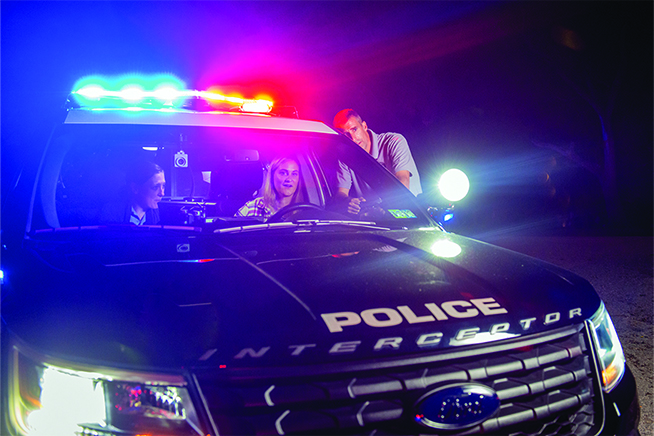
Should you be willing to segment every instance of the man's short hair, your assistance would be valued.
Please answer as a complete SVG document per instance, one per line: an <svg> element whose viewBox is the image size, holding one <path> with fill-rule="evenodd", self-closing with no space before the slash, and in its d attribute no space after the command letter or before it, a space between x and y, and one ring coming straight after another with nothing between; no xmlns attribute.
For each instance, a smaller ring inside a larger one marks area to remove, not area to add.
<svg viewBox="0 0 654 436"><path fill-rule="evenodd" d="M338 112L335 116L333 121L333 125L337 128L346 124L349 119L353 117L357 119L361 124L363 121L359 114L355 110L348 108L349 109L344 109Z"/></svg>

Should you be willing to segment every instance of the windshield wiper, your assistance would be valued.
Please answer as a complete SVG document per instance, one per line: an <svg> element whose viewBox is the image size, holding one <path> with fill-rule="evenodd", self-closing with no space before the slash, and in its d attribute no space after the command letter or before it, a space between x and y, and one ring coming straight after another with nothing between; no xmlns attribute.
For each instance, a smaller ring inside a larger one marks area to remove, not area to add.
<svg viewBox="0 0 654 436"><path fill-rule="evenodd" d="M282 228L301 228L309 230L313 228L324 226L346 226L357 227L375 230L382 230L387 231L391 228L379 226L374 222L339 220L298 220L293 222L286 222L240 226L214 230L214 233L232 233Z"/></svg>

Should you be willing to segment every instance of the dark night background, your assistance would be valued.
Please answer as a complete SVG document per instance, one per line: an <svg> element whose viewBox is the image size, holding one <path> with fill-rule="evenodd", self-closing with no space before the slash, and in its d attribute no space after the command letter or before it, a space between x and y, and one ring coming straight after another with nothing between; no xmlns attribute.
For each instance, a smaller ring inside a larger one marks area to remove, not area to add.
<svg viewBox="0 0 654 436"><path fill-rule="evenodd" d="M487 231L524 229L652 235L653 217L652 2L228 2L1 2L1 70L2 184L3 204L21 168L33 168L53 125L61 119L59 110L78 77L91 74L172 73L184 80L189 88L201 89L218 84L251 95L266 91L278 103L296 105L301 117L331 122L334 113L347 106L356 109L375 132L398 131L407 137L427 191L441 170L454 165L469 173L473 191L459 206L461 230L480 235ZM615 185L611 185L603 150L602 121L615 150Z"/></svg>

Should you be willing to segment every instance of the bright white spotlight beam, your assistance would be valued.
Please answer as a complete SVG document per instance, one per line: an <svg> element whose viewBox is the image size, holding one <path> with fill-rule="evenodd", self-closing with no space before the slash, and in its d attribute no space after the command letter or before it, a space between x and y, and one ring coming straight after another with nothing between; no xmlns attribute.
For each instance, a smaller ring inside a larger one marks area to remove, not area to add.
<svg viewBox="0 0 654 436"><path fill-rule="evenodd" d="M452 202L458 201L464 198L468 193L470 186L468 178L463 171L456 169L449 169L439 178L438 187L443 197Z"/></svg>

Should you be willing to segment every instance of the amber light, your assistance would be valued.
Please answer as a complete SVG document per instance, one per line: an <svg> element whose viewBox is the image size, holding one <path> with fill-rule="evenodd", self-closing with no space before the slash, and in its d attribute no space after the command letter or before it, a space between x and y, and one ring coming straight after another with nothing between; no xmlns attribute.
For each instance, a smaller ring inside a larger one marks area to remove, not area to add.
<svg viewBox="0 0 654 436"><path fill-rule="evenodd" d="M608 367L602 371L602 376L604 385L608 385L609 384L618 377L618 370L615 365L614 366L613 364Z"/></svg>

